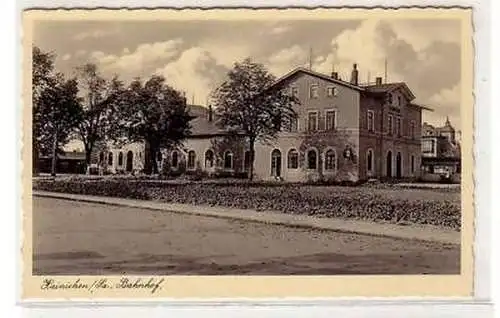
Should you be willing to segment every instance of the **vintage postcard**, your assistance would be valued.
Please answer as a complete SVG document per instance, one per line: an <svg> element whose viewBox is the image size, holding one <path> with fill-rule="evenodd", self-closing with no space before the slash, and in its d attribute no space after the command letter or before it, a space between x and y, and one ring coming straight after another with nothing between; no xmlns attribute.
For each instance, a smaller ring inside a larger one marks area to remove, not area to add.
<svg viewBox="0 0 500 318"><path fill-rule="evenodd" d="M87 299L175 299L312 297L468 297L473 295L474 180L473 145L473 31L472 10L463 8L431 8L369 9L353 8L217 9L91 10L27 10L23 12L23 111L22 300Z"/></svg>

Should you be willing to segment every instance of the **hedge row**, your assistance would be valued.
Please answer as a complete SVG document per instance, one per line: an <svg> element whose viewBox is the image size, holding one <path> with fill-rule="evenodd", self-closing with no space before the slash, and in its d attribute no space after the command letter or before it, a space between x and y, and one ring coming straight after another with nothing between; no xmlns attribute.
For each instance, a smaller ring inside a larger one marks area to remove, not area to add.
<svg viewBox="0 0 500 318"><path fill-rule="evenodd" d="M389 195L363 187L322 187L291 185L259 186L244 183L231 185L222 184L186 183L181 184L169 183L156 184L138 180L134 182L121 180L83 181L60 180L54 181L39 180L34 182L34 189L39 190L80 194L117 197L146 200L155 200L163 202L232 207L243 209L252 209L260 211L279 211L291 214L304 214L325 217L334 217L411 224L429 224L459 230L461 225L461 209L459 200L436 198L399 199L396 195Z"/></svg>

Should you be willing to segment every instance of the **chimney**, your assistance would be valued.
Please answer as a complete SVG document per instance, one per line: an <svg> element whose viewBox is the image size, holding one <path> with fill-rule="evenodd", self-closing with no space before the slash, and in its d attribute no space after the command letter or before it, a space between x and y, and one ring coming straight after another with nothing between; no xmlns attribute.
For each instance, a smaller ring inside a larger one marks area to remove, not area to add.
<svg viewBox="0 0 500 318"><path fill-rule="evenodd" d="M382 77L376 77L376 85L382 85Z"/></svg>
<svg viewBox="0 0 500 318"><path fill-rule="evenodd" d="M332 72L331 75L332 78L336 80L338 80L338 72Z"/></svg>
<svg viewBox="0 0 500 318"><path fill-rule="evenodd" d="M209 105L208 108L208 121L211 122L213 121L213 110L211 105Z"/></svg>
<svg viewBox="0 0 500 318"><path fill-rule="evenodd" d="M351 79L350 83L354 85L358 85L358 75L357 64L353 64L353 69L351 75Z"/></svg>

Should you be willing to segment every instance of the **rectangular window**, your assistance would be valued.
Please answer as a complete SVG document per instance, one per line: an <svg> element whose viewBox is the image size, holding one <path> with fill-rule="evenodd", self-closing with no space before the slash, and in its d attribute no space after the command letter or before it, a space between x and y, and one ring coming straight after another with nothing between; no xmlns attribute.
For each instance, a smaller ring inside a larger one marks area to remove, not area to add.
<svg viewBox="0 0 500 318"><path fill-rule="evenodd" d="M293 86L292 88L291 86L291 95L295 97L298 97L299 93L299 91L298 87Z"/></svg>
<svg viewBox="0 0 500 318"><path fill-rule="evenodd" d="M318 113L316 112L309 112L308 115L308 131L314 131L318 130Z"/></svg>
<svg viewBox="0 0 500 318"><path fill-rule="evenodd" d="M401 96L398 96L397 98L397 102L398 104L396 105L401 106L402 104L402 100Z"/></svg>
<svg viewBox="0 0 500 318"><path fill-rule="evenodd" d="M434 153L435 147L435 140L423 140L422 143L422 147L423 153Z"/></svg>
<svg viewBox="0 0 500 318"><path fill-rule="evenodd" d="M392 115L388 115L388 134L391 135L393 134L393 128L394 130L393 123L393 117Z"/></svg>
<svg viewBox="0 0 500 318"><path fill-rule="evenodd" d="M328 97L332 97L337 96L337 88L333 86L329 86L328 88L327 86L327 95Z"/></svg>
<svg viewBox="0 0 500 318"><path fill-rule="evenodd" d="M326 112L326 130L332 130L336 129L336 111L334 110L329 110L327 111Z"/></svg>
<svg viewBox="0 0 500 318"><path fill-rule="evenodd" d="M368 131L373 132L374 130L374 112L370 110L367 113L367 125Z"/></svg>
<svg viewBox="0 0 500 318"><path fill-rule="evenodd" d="M415 133L416 123L413 119L410 124L410 135L412 139L415 139Z"/></svg>
<svg viewBox="0 0 500 318"><path fill-rule="evenodd" d="M319 88L320 87L316 84L314 84L310 86L310 98L318 98L319 96L318 92Z"/></svg>
<svg viewBox="0 0 500 318"><path fill-rule="evenodd" d="M415 158L412 154L411 159L411 173L413 174L415 170Z"/></svg>
<svg viewBox="0 0 500 318"><path fill-rule="evenodd" d="M289 132L297 132L298 128L298 118L292 118L290 119L289 128Z"/></svg>
<svg viewBox="0 0 500 318"><path fill-rule="evenodd" d="M399 138L401 135L401 118L397 117L399 118L396 118L396 134Z"/></svg>

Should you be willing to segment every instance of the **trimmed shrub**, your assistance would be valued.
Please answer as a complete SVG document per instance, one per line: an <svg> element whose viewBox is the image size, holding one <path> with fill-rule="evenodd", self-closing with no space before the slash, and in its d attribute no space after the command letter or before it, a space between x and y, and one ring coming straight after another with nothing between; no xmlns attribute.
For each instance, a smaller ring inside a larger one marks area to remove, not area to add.
<svg viewBox="0 0 500 318"><path fill-rule="evenodd" d="M370 186L352 187L306 185L260 182L250 182L246 180L223 180L195 182L191 181L181 182L154 182L137 178L138 179L106 179L89 181L77 180L34 180L34 189L39 190L103 196L111 196L135 199L152 200L163 202L232 207L242 209L252 209L260 211L279 211L290 214L303 214L316 216L366 220L395 223L429 224L459 230L461 225L461 207L459 195L418 190L406 190L411 192L404 196L400 189L375 189Z"/></svg>

